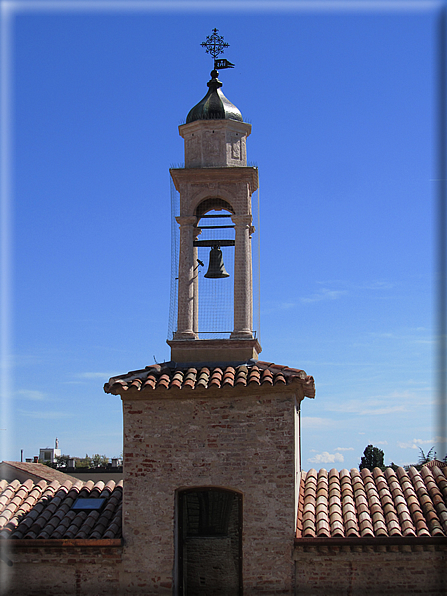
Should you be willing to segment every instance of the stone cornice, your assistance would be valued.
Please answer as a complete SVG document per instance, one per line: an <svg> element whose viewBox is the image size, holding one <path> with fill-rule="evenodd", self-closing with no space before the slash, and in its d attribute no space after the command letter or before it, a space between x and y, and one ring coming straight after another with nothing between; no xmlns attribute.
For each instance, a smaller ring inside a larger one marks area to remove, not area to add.
<svg viewBox="0 0 447 596"><path fill-rule="evenodd" d="M180 193L180 185L191 183L198 184L214 183L223 184L230 182L239 183L248 183L252 192L256 191L258 187L258 171L256 167L245 166L247 167L231 167L209 168L174 168L170 169L170 173L176 188Z"/></svg>

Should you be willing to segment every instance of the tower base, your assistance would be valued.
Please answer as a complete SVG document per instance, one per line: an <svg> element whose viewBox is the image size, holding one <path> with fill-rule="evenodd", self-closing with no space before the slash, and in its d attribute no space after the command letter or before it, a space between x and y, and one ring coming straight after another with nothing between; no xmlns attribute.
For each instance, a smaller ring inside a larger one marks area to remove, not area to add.
<svg viewBox="0 0 447 596"><path fill-rule="evenodd" d="M211 340L189 339L181 340L175 339L166 341L171 348L171 361L178 363L196 363L207 362L238 363L245 362L249 360L257 360L258 356L262 349L257 339L249 338L251 339L217 339Z"/></svg>

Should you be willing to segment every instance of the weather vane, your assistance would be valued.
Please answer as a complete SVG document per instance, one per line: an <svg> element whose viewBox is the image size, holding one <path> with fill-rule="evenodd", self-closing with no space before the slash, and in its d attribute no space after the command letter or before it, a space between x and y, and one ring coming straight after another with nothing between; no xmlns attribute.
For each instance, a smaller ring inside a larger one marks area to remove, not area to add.
<svg viewBox="0 0 447 596"><path fill-rule="evenodd" d="M206 48L206 52L212 56L214 60L214 69L217 70L218 69L233 68L234 64L225 59L218 59L219 55L224 53L225 48L229 48L229 44L225 42L223 36L218 36L218 29L214 27L212 35L206 37L206 41L201 43L202 47Z"/></svg>

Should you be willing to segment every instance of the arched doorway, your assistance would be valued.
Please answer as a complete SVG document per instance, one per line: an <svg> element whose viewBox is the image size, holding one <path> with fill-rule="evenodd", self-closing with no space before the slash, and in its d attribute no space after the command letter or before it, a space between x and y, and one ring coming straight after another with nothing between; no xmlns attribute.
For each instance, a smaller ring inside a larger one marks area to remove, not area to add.
<svg viewBox="0 0 447 596"><path fill-rule="evenodd" d="M186 596L226 596L242 594L242 493L221 488L204 487L202 488L185 489L178 492L177 544L178 554L177 566L178 570L178 594Z"/></svg>

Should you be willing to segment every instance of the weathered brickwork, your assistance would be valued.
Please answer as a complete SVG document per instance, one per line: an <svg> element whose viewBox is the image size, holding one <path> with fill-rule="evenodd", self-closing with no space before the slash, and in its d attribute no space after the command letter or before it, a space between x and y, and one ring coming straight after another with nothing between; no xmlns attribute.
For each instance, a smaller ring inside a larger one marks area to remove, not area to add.
<svg viewBox="0 0 447 596"><path fill-rule="evenodd" d="M423 546L397 546L319 547L297 547L294 552L296 579L296 596L406 596L416 594L426 596L444 596L447 592L446 556L447 547Z"/></svg>
<svg viewBox="0 0 447 596"><path fill-rule="evenodd" d="M122 556L122 547L69 547L37 546L29 547L25 544L19 548L12 547L7 554L8 558L13 562L13 567L7 567L5 563L1 562L1 571L0 594L7 596L120 596L120 576Z"/></svg>
<svg viewBox="0 0 447 596"><path fill-rule="evenodd" d="M296 516L294 487L295 467L295 394L290 391L277 391L270 394L265 393L222 397L212 392L204 397L166 397L147 399L124 397L124 408L124 539L126 545L123 562L125 573L139 580L129 581L127 594L134 593L139 584L144 594L171 594L175 576L176 494L177 489L205 486L223 487L243 493L243 577L244 593L291 593L293 589L293 530Z"/></svg>

